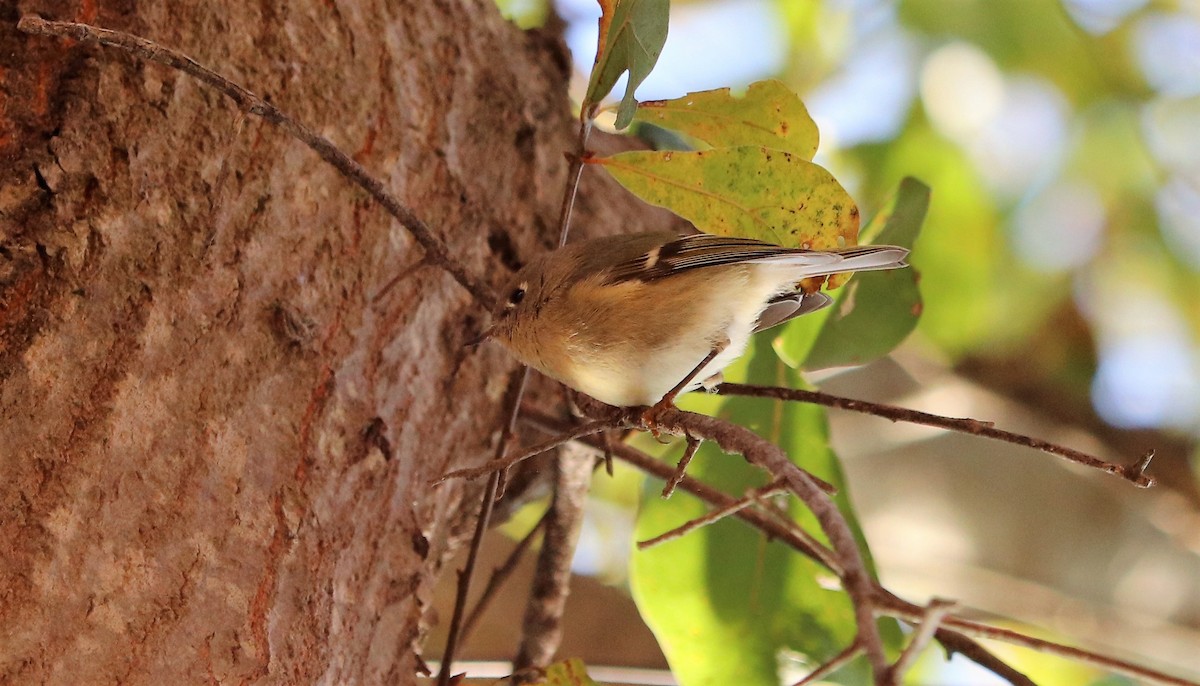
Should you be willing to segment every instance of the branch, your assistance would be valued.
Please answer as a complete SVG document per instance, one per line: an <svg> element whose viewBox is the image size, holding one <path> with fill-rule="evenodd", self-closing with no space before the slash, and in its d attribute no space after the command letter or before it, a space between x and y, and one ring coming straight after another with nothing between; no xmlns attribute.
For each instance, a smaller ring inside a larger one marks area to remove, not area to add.
<svg viewBox="0 0 1200 686"><path fill-rule="evenodd" d="M1142 684L1152 684L1160 686L1200 686L1197 682L1169 675L1153 669L1090 651L1033 637L1017 631L992 626L948 614L941 622L942 627L971 637L1000 641L1050 654L1113 673L1127 676ZM876 601L881 612L915 624L922 620L925 610L881 588Z"/></svg>
<svg viewBox="0 0 1200 686"><path fill-rule="evenodd" d="M546 452L567 442L597 433L616 426L613 419L598 419L579 425L548 440L536 445L517 455L495 459L479 467L459 469L448 473L432 481L430 485L437 485L453 479L471 479L490 474L496 474L518 463Z"/></svg>
<svg viewBox="0 0 1200 686"><path fill-rule="evenodd" d="M669 498L686 473L686 470L702 443L702 441L691 436L685 436L686 442L686 447L673 475L666 481L661 494L664 499Z"/></svg>
<svg viewBox="0 0 1200 686"><path fill-rule="evenodd" d="M821 564L836 574L840 573L840 567L831 551L813 538L793 521L778 519L762 511L753 509L740 509L732 514L773 538L781 540L791 547ZM618 458L664 481L672 476L674 471L671 467L643 452L624 443L618 443L612 446L612 452ZM694 478L685 476L678 487L717 508L729 508L740 501ZM560 431L561 423L549 416L527 408L523 415L526 420L545 430ZM591 436L580 440L598 450L603 450L603 443L597 436Z"/></svg>
<svg viewBox="0 0 1200 686"><path fill-rule="evenodd" d="M902 680L904 673L909 670L919 654L928 644L935 635L943 619L956 609L956 604L952 601L934 598L928 604L916 631L909 643L895 663L890 667L890 677L893 683L899 684Z"/></svg>
<svg viewBox="0 0 1200 686"><path fill-rule="evenodd" d="M568 173L568 181L565 185L559 220L560 233L558 247L566 245L578 187L581 177L586 146L592 127L592 120L584 111L581 115L579 132L577 140L576 149L573 154L569 155L571 164Z"/></svg>
<svg viewBox="0 0 1200 686"><path fill-rule="evenodd" d="M882 639L875 621L874 596L875 584L867 569L850 526L830 497L809 474L791 462L783 450L744 427L719 419L668 408L657 415L659 429L715 442L724 452L742 455L747 461L763 469L801 499L816 517L831 544L842 568L841 581L854 606L859 641L877 678L883 676L887 668Z"/></svg>
<svg viewBox="0 0 1200 686"><path fill-rule="evenodd" d="M516 568L521 558L550 518L550 510L548 509L529 532L518 543L505 560L499 567L495 568L477 602L465 619L460 636L460 641L465 642L472 632L500 588Z"/></svg>
<svg viewBox="0 0 1200 686"><path fill-rule="evenodd" d="M512 666L516 675L529 675L548 668L561 641L563 614L569 590L572 562L583 520L583 514L594 464L589 455L569 454L565 450L556 462L555 492L531 590L524 617L520 647ZM531 683L533 679L523 676L514 678L514 683Z"/></svg>
<svg viewBox="0 0 1200 686"><path fill-rule="evenodd" d="M939 627L935 633L935 638L943 647L947 653L946 658L950 659L955 653L960 654L1009 682L1013 686L1038 686L1032 680L993 654L978 643L960 633Z"/></svg>
<svg viewBox="0 0 1200 686"><path fill-rule="evenodd" d="M791 462L781 449L748 429L723 420L667 407L656 414L655 427L658 431L712 441L727 453L740 455L750 463L760 467L799 497L816 517L832 546L843 587L851 599L854 608L859 640L876 676L882 677L888 667L876 620L873 599L875 584L867 570L850 526L817 479ZM626 408L605 419L594 420L575 429L561 434L531 450L523 459L577 437L593 434L610 427L627 426L646 429L642 424L643 408ZM498 462L473 470L461 470L446 477L476 475L507 466Z"/></svg>
<svg viewBox="0 0 1200 686"><path fill-rule="evenodd" d="M960 654L1017 686L1035 686L1034 682L970 638L972 636L1031 648L1066 659L1075 660L1151 683L1169 686L1200 686L1197 682L1180 679L1127 662L1057 643L1033 638L1018 632L950 616L945 618L934 636L950 654ZM792 521L778 518L756 508L744 508L733 515L761 531L770 538L777 539L841 576L840 566L832 551L813 539ZM901 599L880 586L875 587L876 611L917 625L922 621L926 609ZM611 446L616 457L655 477L665 481L674 474L674 467L623 443ZM689 476L685 476L678 487L716 508L728 507L740 501ZM522 417L547 432L558 432L564 429L563 422L526 404ZM604 449L602 441L593 435L580 440L599 451Z"/></svg>
<svg viewBox="0 0 1200 686"><path fill-rule="evenodd" d="M744 498L735 501L724 507L715 509L700 517L691 520L662 534L636 544L639 550L645 550L665 542L677 539L692 531L714 523L759 502L764 498L787 492L777 483L771 483L766 486L750 490ZM672 487L679 485L677 480Z"/></svg>
<svg viewBox="0 0 1200 686"><path fill-rule="evenodd" d="M806 686L817 683L832 674L855 658L861 651L861 647L856 640L829 660L815 669L793 686Z"/></svg>
<svg viewBox="0 0 1200 686"><path fill-rule="evenodd" d="M205 67L183 54L130 34L72 22L47 21L37 16L27 15L20 19L17 26L19 30L28 34L69 38L82 42L120 48L140 58L174 68L214 88L231 99L242 112L258 116L282 129L308 146L324 160L366 191L403 225L424 249L426 261L446 271L482 305L490 309L495 300L491 289L468 273L462 264L452 258L446 246L434 232L359 164L329 141L288 116L276 107L239 85Z"/></svg>
<svg viewBox="0 0 1200 686"><path fill-rule="evenodd" d="M892 420L924 425L990 438L1042 451L1084 466L1094 468L1119 477L1139 487L1146 488L1153 486L1156 481L1145 473L1154 454L1152 450L1133 463L1126 465L1115 464L1070 448L1039 439L995 428L991 422L967 418L951 418L901 407L847 398L816 391L729 383L723 383L714 390L717 394L767 398L780 400L804 402L877 416Z"/></svg>
<svg viewBox="0 0 1200 686"><path fill-rule="evenodd" d="M472 579L483 537L488 527L503 472L497 471L491 475L485 488L479 514L469 550L467 562L458 575L455 604L448 630L446 647L443 654L437 682L438 686L448 686L451 678L450 672L454 656L459 644L460 629ZM502 461L515 432L516 422L529 373L528 368L523 367L510 381L506 395L508 414L508 420L502 432L496 450L496 459Z"/></svg>

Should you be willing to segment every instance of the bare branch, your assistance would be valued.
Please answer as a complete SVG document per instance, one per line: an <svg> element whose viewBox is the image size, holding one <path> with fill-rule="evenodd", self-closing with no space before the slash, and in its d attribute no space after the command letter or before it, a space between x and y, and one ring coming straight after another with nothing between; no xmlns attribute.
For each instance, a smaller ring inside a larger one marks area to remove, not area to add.
<svg viewBox="0 0 1200 686"><path fill-rule="evenodd" d="M796 686L806 686L817 682L832 674L855 658L862 650L859 642L855 641L825 663L819 666L812 672L793 685Z"/></svg>
<svg viewBox="0 0 1200 686"><path fill-rule="evenodd" d="M665 499L669 498L685 474L686 470L702 443L702 441L691 436L685 436L686 442L686 447L673 475L665 484L662 491L662 497Z"/></svg>
<svg viewBox="0 0 1200 686"><path fill-rule="evenodd" d="M749 462L763 469L801 499L816 517L827 537L841 565L841 581L854 606L858 635L873 672L878 679L885 674L887 663L879 630L875 622L874 593L876 586L865 565L852 530L840 510L812 476L790 461L782 449L746 428L719 419L669 408L657 414L656 423L659 429L682 435L688 435L715 442L727 453L740 454Z"/></svg>
<svg viewBox="0 0 1200 686"><path fill-rule="evenodd" d="M555 494L523 622L521 644L514 662L514 672L521 674L544 669L551 663L561 641L562 629L561 622L569 590L572 561L580 530L594 462L589 455L569 454L564 451L556 462ZM514 679L514 683L530 683L523 677ZM581 449L575 445L574 452L578 453Z"/></svg>
<svg viewBox="0 0 1200 686"><path fill-rule="evenodd" d="M446 648L442 657L438 678L438 686L446 686L450 683L452 663L459 644L459 634L471 583L483 537L488 527L500 484L501 472L497 471L492 473L485 488L465 567L458 574L455 604L448 630ZM496 449L496 460L502 460L507 451L516 427L516 422L529 375L529 368L522 368L510 380L506 395L508 418Z"/></svg>
<svg viewBox="0 0 1200 686"><path fill-rule="evenodd" d="M1123 465L1112 463L1074 449L1020 434L995 428L991 422L967 418L952 418L896 406L847 398L816 391L727 383L723 383L714 390L718 394L769 398L810 403L882 417L887 419L941 428L962 433L990 438L1034 449L1057 456L1072 462L1117 476L1139 487L1146 488L1153 486L1156 481L1145 473L1154 454L1151 450L1131 464Z"/></svg>
<svg viewBox="0 0 1200 686"><path fill-rule="evenodd" d="M583 157L585 153L587 141L590 134L593 122L586 112L581 112L579 132L575 151L570 157L570 168L568 172L568 181L565 185L559 220L560 234L558 246L562 247L566 244L575 201L583 167Z"/></svg>
<svg viewBox="0 0 1200 686"><path fill-rule="evenodd" d="M1014 630L1001 628L949 615L942 620L942 627L971 637L1000 641L1050 654L1113 673L1127 676L1140 683L1162 686L1200 686L1198 682L1172 676L1153 669L1097 653L1033 637ZM876 598L877 606L882 613L913 622L920 622L925 609L897 597L886 590L881 589Z"/></svg>
<svg viewBox="0 0 1200 686"><path fill-rule="evenodd" d="M1019 632L948 616L935 633L935 638L951 653L961 654L1016 686L1035 686L1034 682L971 639L970 636L1010 643L1035 649L1067 659L1075 660L1151 683L1169 686L1200 686L1200 683L1177 678L1127 662L1053 642L1032 638ZM811 538L797 525L754 508L744 508L733 514L771 537L777 539L841 576L840 563L829 549ZM925 609L900 598L881 587L875 586L876 610L881 614L918 624L924 616ZM657 478L667 480L674 474L674 468L624 443L611 446L616 457ZM678 487L717 508L729 507L739 500L686 475ZM527 405L523 412L523 418L548 431L562 431L562 422ZM604 449L598 437L588 437L581 440L599 450Z"/></svg>
<svg viewBox="0 0 1200 686"><path fill-rule="evenodd" d="M600 419L581 424L570 430L532 447L521 453L511 456L495 459L479 467L456 470L448 473L432 482L432 486L454 479L473 479L477 477L500 472L518 463L546 452L565 443L609 429L614 427L614 419Z"/></svg>
<svg viewBox="0 0 1200 686"><path fill-rule="evenodd" d="M751 489L744 498L735 501L727 506L713 510L702 516L689 521L680 526L647 540L638 542L636 547L640 550L645 550L665 542L679 538L694 530L714 523L759 502L764 498L788 492L776 482L757 489Z"/></svg>
<svg viewBox="0 0 1200 686"><path fill-rule="evenodd" d="M1022 673L1006 663L976 642L960 633L942 628L936 630L935 637L945 650L948 659L956 653L962 655L1007 681L1014 686L1038 686L1034 682Z"/></svg>
<svg viewBox="0 0 1200 686"><path fill-rule="evenodd" d="M935 635L943 619L958 607L955 602L934 597L928 604L917 629L909 643L895 663L890 667L890 680L897 684L901 683L904 673L908 671L919 654Z"/></svg>
<svg viewBox="0 0 1200 686"><path fill-rule="evenodd" d="M854 606L859 638L875 675L882 676L888 667L876 621L873 600L875 585L866 568L853 533L840 511L820 484L824 483L792 463L781 449L748 429L722 420L667 407L656 414L655 426L659 431L696 437L714 442L725 452L740 455L749 462L765 470L800 498L814 514L832 545L843 586ZM614 419L595 420L539 446L542 451L576 437L591 434L614 424ZM642 429L640 407L621 411L615 421L616 425L632 425Z"/></svg>
<svg viewBox="0 0 1200 686"><path fill-rule="evenodd" d="M387 190L360 165L331 142L291 118L276 107L241 86L205 67L183 54L134 35L78 23L49 21L30 14L19 19L18 29L28 34L72 38L81 42L120 48L140 58L171 67L191 76L214 88L231 99L243 112L261 117L304 143L324 160L365 190L409 231L425 251L425 261L446 271L482 305L490 309L495 299L491 289L467 272L464 266L454 259L441 239L405 205Z"/></svg>
<svg viewBox="0 0 1200 686"><path fill-rule="evenodd" d="M779 520L753 508L736 511L735 516L757 528L772 538L776 538L821 564L836 574L840 574L840 568L832 552L810 536L794 522ZM614 456L653 476L663 480L670 478L674 471L672 467L625 443L619 442L611 446ZM678 486L716 508L728 507L739 500L694 478L685 476ZM564 422L526 404L522 412L522 419L547 432L562 432L565 428ZM605 449L600 437L591 436L579 440L598 450Z"/></svg>
<svg viewBox="0 0 1200 686"><path fill-rule="evenodd" d="M475 605L465 619L460 636L460 641L465 643L498 591L511 575L522 557L549 519L550 513L549 508L529 532L521 539L501 565L494 570Z"/></svg>

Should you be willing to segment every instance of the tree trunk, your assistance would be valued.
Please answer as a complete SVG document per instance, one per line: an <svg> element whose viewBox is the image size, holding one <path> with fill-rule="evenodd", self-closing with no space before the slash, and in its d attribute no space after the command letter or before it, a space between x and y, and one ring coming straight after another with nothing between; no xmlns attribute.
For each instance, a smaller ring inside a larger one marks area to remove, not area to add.
<svg viewBox="0 0 1200 686"><path fill-rule="evenodd" d="M113 49L17 33L16 20L27 13L128 31L181 51L273 102L350 152L440 235L460 261L495 287L511 268L551 245L575 125L565 92L570 59L555 30L525 33L501 19L491 0L143 0L21 0L0 10L0 463L0 683L408 683L420 667L430 599L443 562L469 531L481 484L429 485L440 473L489 459L499 432L500 398L514 364L496 347L464 348L485 316L467 292L441 270L422 263L423 252L400 225L306 147L188 76ZM610 183L584 190L578 219L609 231L643 213L619 201Z"/></svg>

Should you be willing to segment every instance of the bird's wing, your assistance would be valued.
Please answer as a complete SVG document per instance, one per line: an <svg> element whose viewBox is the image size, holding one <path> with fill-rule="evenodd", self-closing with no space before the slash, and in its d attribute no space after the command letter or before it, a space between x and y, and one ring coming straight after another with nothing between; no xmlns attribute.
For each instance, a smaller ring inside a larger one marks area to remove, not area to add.
<svg viewBox="0 0 1200 686"><path fill-rule="evenodd" d="M686 270L747 262L786 258L790 261L817 266L839 262L843 258L835 253L788 248L751 239L703 234L694 234L680 237L657 246L633 258L619 262L606 270L606 282L611 283L632 280L649 281Z"/></svg>

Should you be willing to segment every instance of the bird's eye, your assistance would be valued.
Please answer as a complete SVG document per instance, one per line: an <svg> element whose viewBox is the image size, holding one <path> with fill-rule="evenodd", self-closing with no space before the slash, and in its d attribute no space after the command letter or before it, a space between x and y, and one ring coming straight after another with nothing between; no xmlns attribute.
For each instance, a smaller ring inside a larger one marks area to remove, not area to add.
<svg viewBox="0 0 1200 686"><path fill-rule="evenodd" d="M520 303L524 298L526 293L524 288L518 287L511 294L508 300L509 306L514 306Z"/></svg>

